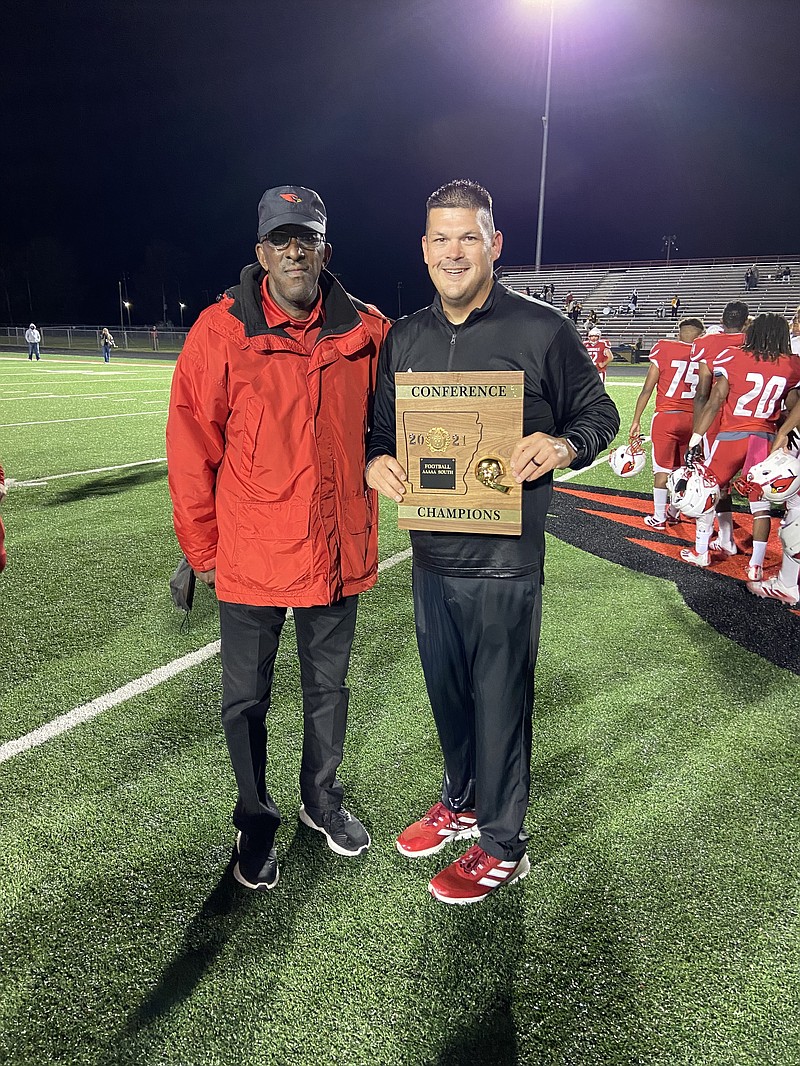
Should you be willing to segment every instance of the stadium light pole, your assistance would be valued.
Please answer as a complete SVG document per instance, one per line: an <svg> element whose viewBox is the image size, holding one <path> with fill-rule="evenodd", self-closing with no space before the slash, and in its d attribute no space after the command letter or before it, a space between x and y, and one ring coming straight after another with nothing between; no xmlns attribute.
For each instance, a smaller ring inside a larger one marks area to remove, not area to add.
<svg viewBox="0 0 800 1066"><path fill-rule="evenodd" d="M185 328L184 327L184 312L187 306L184 302L179 302L180 315L181 323L181 329Z"/></svg>
<svg viewBox="0 0 800 1066"><path fill-rule="evenodd" d="M132 304L126 300L124 302L124 306L127 312L128 322L128 327L130 331L132 327L131 324L131 308Z"/></svg>
<svg viewBox="0 0 800 1066"><path fill-rule="evenodd" d="M123 307L124 303L122 293L122 281L118 280L119 300L120 326L120 331L124 336L124 322Z"/></svg>
<svg viewBox="0 0 800 1066"><path fill-rule="evenodd" d="M666 265L669 265L671 249L678 250L676 235L672 234L670 235L665 235L662 237L663 245L666 249Z"/></svg>
<svg viewBox="0 0 800 1066"><path fill-rule="evenodd" d="M542 118L543 128L543 134L537 228L535 263L535 271L539 271L541 267L541 255L543 224L549 127L553 44L554 24L555 0L550 0L550 10L545 100L544 114Z"/></svg>

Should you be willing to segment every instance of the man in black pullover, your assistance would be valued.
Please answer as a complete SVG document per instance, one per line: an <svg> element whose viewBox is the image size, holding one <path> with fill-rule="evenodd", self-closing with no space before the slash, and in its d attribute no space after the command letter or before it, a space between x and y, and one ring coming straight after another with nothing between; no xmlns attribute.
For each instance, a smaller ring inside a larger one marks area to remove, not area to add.
<svg viewBox="0 0 800 1066"><path fill-rule="evenodd" d="M407 473L395 456L395 372L525 371L523 434L511 454L511 474L522 487L522 536L412 531L413 579L417 638L427 688L445 761L441 801L399 835L396 848L409 858L431 855L453 840L478 836L478 842L431 880L429 888L436 899L455 905L480 901L501 886L525 877L529 870L523 824L529 801L534 668L539 642L545 525L554 469L586 467L612 441L619 427L619 416L570 321L553 307L513 292L494 280L493 265L502 250L502 234L494 229L491 196L475 182L459 180L440 187L428 200L423 255L438 295L430 306L397 322L389 333L380 356L372 432L367 453L366 482L400 504L407 489Z"/></svg>

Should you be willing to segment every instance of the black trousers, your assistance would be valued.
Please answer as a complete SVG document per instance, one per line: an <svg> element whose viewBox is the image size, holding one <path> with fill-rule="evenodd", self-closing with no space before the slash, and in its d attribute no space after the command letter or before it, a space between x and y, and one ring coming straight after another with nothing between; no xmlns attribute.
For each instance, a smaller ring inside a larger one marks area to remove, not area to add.
<svg viewBox="0 0 800 1066"><path fill-rule="evenodd" d="M267 737L266 717L270 702L275 660L287 608L259 607L220 602L221 654L223 673L222 722L239 793L233 816L234 825L246 833L272 838L281 822L280 812L266 787ZM303 700L304 733L300 778L300 798L313 817L342 804L343 787L335 775L342 761L349 693L345 684L356 622L357 596L347 596L333 605L293 609L297 638Z"/></svg>
<svg viewBox="0 0 800 1066"><path fill-rule="evenodd" d="M454 811L474 809L481 834L480 846L496 859L517 859L524 853L527 836L522 827L529 803L534 675L541 622L541 585L539 577L522 579L445 577L413 566L413 584L417 638L426 684L444 758L442 802Z"/></svg>

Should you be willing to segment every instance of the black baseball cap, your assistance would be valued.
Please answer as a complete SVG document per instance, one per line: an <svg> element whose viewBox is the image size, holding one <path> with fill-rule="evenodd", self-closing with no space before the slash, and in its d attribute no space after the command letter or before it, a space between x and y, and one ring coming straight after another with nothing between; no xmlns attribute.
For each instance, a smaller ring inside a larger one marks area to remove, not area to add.
<svg viewBox="0 0 800 1066"><path fill-rule="evenodd" d="M258 209L258 236L259 240L275 229L288 225L298 225L324 235L326 231L326 211L322 200L315 191L299 186L286 185L267 190L262 197Z"/></svg>

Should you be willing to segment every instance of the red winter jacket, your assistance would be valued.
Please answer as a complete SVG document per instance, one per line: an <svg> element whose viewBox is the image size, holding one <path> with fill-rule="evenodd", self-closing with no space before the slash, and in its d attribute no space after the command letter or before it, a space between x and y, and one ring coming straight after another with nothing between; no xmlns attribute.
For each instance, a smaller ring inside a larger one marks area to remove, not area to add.
<svg viewBox="0 0 800 1066"><path fill-rule="evenodd" d="M169 481L177 538L192 567L200 572L216 568L216 591L220 600L257 606L321 606L372 587L377 576L377 497L364 483L365 442L378 350L390 323L375 309L354 300L326 270L320 277L325 321L310 356L280 328L268 328L259 291L265 272L256 264L243 269L240 283L200 316L188 335L173 377L167 432Z"/></svg>

